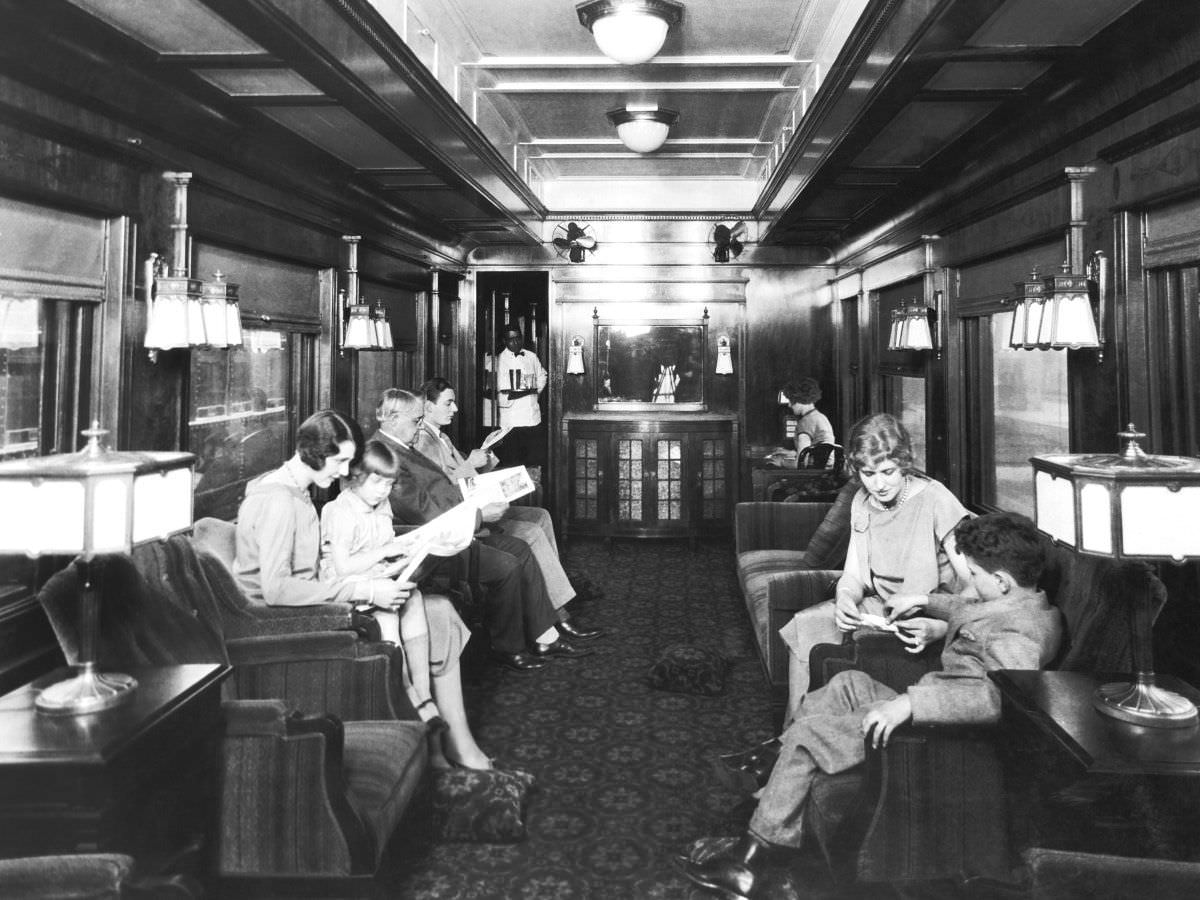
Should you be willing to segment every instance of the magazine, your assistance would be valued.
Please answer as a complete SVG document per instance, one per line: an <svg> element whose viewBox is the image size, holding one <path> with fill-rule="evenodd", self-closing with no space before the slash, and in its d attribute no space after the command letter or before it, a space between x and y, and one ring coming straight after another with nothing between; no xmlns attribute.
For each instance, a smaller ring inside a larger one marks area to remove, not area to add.
<svg viewBox="0 0 1200 900"><path fill-rule="evenodd" d="M537 488L525 466L498 469L459 480L459 485L466 502L478 508L495 503L507 503L533 492Z"/></svg>
<svg viewBox="0 0 1200 900"><path fill-rule="evenodd" d="M513 426L503 426L489 433L480 445L480 449L486 451L500 442L511 430Z"/></svg>

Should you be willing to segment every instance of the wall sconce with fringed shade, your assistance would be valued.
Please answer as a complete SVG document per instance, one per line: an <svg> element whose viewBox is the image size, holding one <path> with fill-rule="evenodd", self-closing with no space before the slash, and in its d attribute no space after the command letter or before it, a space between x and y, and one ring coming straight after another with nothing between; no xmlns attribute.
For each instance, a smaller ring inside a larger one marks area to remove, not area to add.
<svg viewBox="0 0 1200 900"><path fill-rule="evenodd" d="M187 224L187 193L192 174L187 172L166 172L164 178L174 183L173 251L170 267L159 253L151 253L146 261L143 276L147 298L147 327L143 345L154 362L159 351L200 346L222 348L242 344L238 285L225 282L223 273L214 273L213 282L207 284L189 276Z"/></svg>
<svg viewBox="0 0 1200 900"><path fill-rule="evenodd" d="M359 278L357 263L357 248L362 236L346 235L342 239L348 244L347 287L339 292L337 313L340 332L338 349L344 354L344 350L385 350L395 348L386 310L380 300L373 314L370 304L360 296Z"/></svg>
<svg viewBox="0 0 1200 900"><path fill-rule="evenodd" d="M100 443L105 432L95 424L83 433L89 442L80 452L0 462L0 508L10 513L0 518L0 553L24 554L30 557L45 555L75 555L84 589L81 605L77 675L44 688L36 700L37 709L50 714L88 714L128 701L137 681L126 674L99 673L95 660L95 644L99 622L99 594L92 582L93 561L97 555L128 552L136 545L184 531L192 527L194 454L178 452L109 451Z"/></svg>
<svg viewBox="0 0 1200 900"><path fill-rule="evenodd" d="M717 354L715 368L715 374L720 375L732 375L733 371L730 339L725 335L720 335L717 340Z"/></svg>
<svg viewBox="0 0 1200 900"><path fill-rule="evenodd" d="M888 349L895 351L935 351L937 358L940 358L940 343L936 338L939 319L942 292L937 290L934 294L935 304L932 308L914 302L893 311L889 334Z"/></svg>
<svg viewBox="0 0 1200 900"><path fill-rule="evenodd" d="M1131 425L1118 435L1125 443L1119 454L1065 454L1030 458L1034 472L1035 514L1038 528L1079 553L1128 560L1180 562L1200 558L1200 529L1190 526L1200 520L1200 459L1146 454L1137 442L1145 436ZM1098 690L1093 703L1102 713L1136 724L1163 727L1185 727L1197 721L1197 710L1190 700L1156 685L1152 662L1151 624L1153 612L1140 606L1131 610L1136 675L1133 681L1104 685Z"/></svg>
<svg viewBox="0 0 1200 900"><path fill-rule="evenodd" d="M566 367L567 374L576 375L581 375L585 374L585 370L583 357L584 345L584 338L580 335L575 335L572 339L568 352L567 369Z"/></svg>
<svg viewBox="0 0 1200 900"><path fill-rule="evenodd" d="M1015 349L1064 349L1097 348L1102 362L1104 301L1107 291L1107 262L1102 252L1096 251L1091 258L1084 273L1071 272L1070 263L1063 263L1062 272L1040 279L1035 268L1027 281L1015 283L1013 323L1009 343Z"/></svg>
<svg viewBox="0 0 1200 900"><path fill-rule="evenodd" d="M591 31L600 51L615 61L627 65L644 63L654 57L662 47L671 26L678 25L682 18L684 7L682 3L671 0L588 0L575 5L580 23Z"/></svg>

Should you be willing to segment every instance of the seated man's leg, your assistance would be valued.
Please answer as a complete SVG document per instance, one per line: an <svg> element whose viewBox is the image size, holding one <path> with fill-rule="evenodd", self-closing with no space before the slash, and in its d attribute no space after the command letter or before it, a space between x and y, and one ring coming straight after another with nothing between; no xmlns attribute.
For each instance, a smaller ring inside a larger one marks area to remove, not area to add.
<svg viewBox="0 0 1200 900"><path fill-rule="evenodd" d="M555 609L559 609L567 604L576 594L560 562L556 548L547 541L544 531L538 524L517 514L521 508L513 507L506 511L501 521L505 534L515 537L528 545L542 576L550 601Z"/></svg>
<svg viewBox="0 0 1200 900"><path fill-rule="evenodd" d="M531 646L556 624L558 620L547 593L545 584L529 546L518 538L494 531L482 541L484 545L514 558L518 566L520 585L520 604L522 612L525 644Z"/></svg>
<svg viewBox="0 0 1200 900"><path fill-rule="evenodd" d="M526 648L524 615L524 604L521 597L522 577L520 560L505 551L482 542L478 545L478 578L487 590L485 620L494 651L509 654L524 652Z"/></svg>
<svg viewBox="0 0 1200 900"><path fill-rule="evenodd" d="M801 820L813 779L817 772L835 773L844 771L864 761L865 755L862 721L866 711L872 704L892 699L897 693L859 670L840 673L826 686L807 695L801 704L796 719L781 737L779 757L748 826L751 833L770 844L799 847L801 843Z"/></svg>

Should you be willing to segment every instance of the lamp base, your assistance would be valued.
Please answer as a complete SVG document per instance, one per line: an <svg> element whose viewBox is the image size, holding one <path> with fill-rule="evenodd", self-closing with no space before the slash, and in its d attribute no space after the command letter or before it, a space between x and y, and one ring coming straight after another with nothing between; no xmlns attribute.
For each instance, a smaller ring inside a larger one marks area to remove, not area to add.
<svg viewBox="0 0 1200 900"><path fill-rule="evenodd" d="M1137 725L1164 728L1177 728L1190 727L1199 720L1197 707L1186 697L1156 685L1153 672L1136 674L1134 682L1115 682L1100 686L1093 696L1093 706L1103 714Z"/></svg>
<svg viewBox="0 0 1200 900"><path fill-rule="evenodd" d="M77 675L49 686L40 692L34 704L39 711L51 715L85 715L114 707L130 700L137 685L136 679L128 675L117 673L98 673L94 663L84 663Z"/></svg>

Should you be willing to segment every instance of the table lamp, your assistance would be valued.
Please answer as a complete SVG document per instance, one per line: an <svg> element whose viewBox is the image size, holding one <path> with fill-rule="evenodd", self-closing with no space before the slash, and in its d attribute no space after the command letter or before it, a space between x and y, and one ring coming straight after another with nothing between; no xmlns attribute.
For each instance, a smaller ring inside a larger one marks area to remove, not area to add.
<svg viewBox="0 0 1200 900"><path fill-rule="evenodd" d="M1118 454L1069 454L1034 457L1035 517L1039 529L1080 553L1108 557L1116 560L1177 561L1200 558L1200 530L1194 526L1200 519L1200 459L1146 454L1137 442L1146 436L1131 425L1118 434L1125 446ZM1132 610L1132 644L1135 673L1133 681L1104 684L1097 691L1092 703L1101 713L1135 724L1157 727L1189 727L1198 721L1197 707L1187 698L1156 685L1152 667L1151 611L1140 607Z"/></svg>
<svg viewBox="0 0 1200 900"><path fill-rule="evenodd" d="M130 551L137 544L187 530L192 526L192 473L196 456L181 452L109 451L100 441L108 433L95 423L82 433L89 441L80 452L21 459L0 463L0 510L0 553L23 553L31 557L75 554L82 585L77 674L42 690L35 703L40 711L51 714L81 715L106 709L128 701L136 687L136 680L123 673L99 673L94 656L99 625L99 592L93 582L93 561L97 555Z"/></svg>

